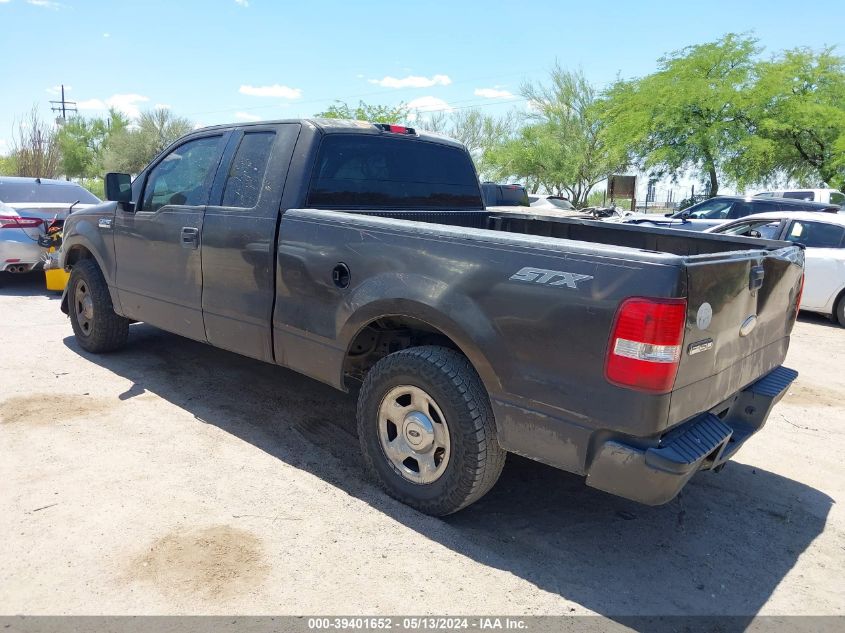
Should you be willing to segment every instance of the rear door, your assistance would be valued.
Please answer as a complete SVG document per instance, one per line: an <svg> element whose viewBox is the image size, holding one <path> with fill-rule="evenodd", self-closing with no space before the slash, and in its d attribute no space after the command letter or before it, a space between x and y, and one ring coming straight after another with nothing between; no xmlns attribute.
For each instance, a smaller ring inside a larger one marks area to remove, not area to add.
<svg viewBox="0 0 845 633"><path fill-rule="evenodd" d="M116 281L122 308L127 316L197 340L206 340L201 308L202 279L200 237L203 215L228 132L190 137L172 149L147 170L140 197L134 211L117 210L114 223L116 263Z"/></svg>
<svg viewBox="0 0 845 633"><path fill-rule="evenodd" d="M234 132L228 143L204 218L202 229L202 307L207 341L213 345L259 359L272 361L270 325L274 298L275 240L281 201L289 167L301 126L296 123L245 127Z"/></svg>
<svg viewBox="0 0 845 633"><path fill-rule="evenodd" d="M810 310L825 311L845 281L845 265L843 261L843 240L845 240L845 226L827 223L802 220L792 220L787 228L785 239L797 243L803 244L806 248L806 259L805 284L802 296L802 307Z"/></svg>

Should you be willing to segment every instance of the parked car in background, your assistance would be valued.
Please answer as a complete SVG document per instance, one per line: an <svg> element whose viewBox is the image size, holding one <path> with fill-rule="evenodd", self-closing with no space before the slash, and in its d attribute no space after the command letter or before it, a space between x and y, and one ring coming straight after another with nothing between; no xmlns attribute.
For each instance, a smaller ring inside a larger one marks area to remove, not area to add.
<svg viewBox="0 0 845 633"><path fill-rule="evenodd" d="M751 216L710 229L706 232L729 235L755 237L774 240L785 240L805 246L805 280L800 309L829 315L845 328L845 214L791 213L774 212Z"/></svg>
<svg viewBox="0 0 845 633"><path fill-rule="evenodd" d="M498 184L490 181L481 183L481 191L485 207L498 207L521 206L525 207L529 206L529 202L527 192L523 185L515 184Z"/></svg>
<svg viewBox="0 0 845 633"><path fill-rule="evenodd" d="M76 209L86 208L102 202L85 188L73 182L40 178L0 177L0 201L3 205L0 209L0 271L20 273L39 269L45 248L38 244L38 238L44 234L47 226L55 219L61 222L67 217L72 207Z"/></svg>
<svg viewBox="0 0 845 633"><path fill-rule="evenodd" d="M782 190L766 191L755 194L754 197L780 198L813 201L828 204L835 204L841 207L845 202L845 194L837 189L802 189Z"/></svg>
<svg viewBox="0 0 845 633"><path fill-rule="evenodd" d="M41 218L22 217L13 207L0 202L0 272L20 273L29 271L38 262L44 249L37 244L43 225Z"/></svg>
<svg viewBox="0 0 845 633"><path fill-rule="evenodd" d="M716 196L677 212L663 216L648 214L633 214L622 217L619 222L686 230L701 231L721 224L728 220L737 219L755 214L769 212L824 212L835 214L840 210L837 205L782 198L766 197Z"/></svg>

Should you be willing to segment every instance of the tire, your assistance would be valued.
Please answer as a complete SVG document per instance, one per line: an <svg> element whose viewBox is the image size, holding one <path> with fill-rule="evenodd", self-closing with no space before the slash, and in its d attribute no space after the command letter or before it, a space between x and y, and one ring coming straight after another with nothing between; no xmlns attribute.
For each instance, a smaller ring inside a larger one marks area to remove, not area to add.
<svg viewBox="0 0 845 633"><path fill-rule="evenodd" d="M833 318L841 327L845 327L845 292L839 298L835 306L834 311Z"/></svg>
<svg viewBox="0 0 845 633"><path fill-rule="evenodd" d="M129 330L129 320L115 313L107 285L102 273L93 259L83 259L73 266L68 284L68 307L70 319L77 342L85 350L92 353L100 353L118 350L126 344Z"/></svg>
<svg viewBox="0 0 845 633"><path fill-rule="evenodd" d="M476 501L489 491L499 478L505 462L506 452L499 446L494 419L487 394L475 370L463 355L450 349L436 346L425 346L398 351L380 360L367 374L358 398L357 417L359 439L367 468L392 497L426 514L442 516L456 512ZM419 452L410 445L419 441ZM410 457L400 462L406 453Z"/></svg>

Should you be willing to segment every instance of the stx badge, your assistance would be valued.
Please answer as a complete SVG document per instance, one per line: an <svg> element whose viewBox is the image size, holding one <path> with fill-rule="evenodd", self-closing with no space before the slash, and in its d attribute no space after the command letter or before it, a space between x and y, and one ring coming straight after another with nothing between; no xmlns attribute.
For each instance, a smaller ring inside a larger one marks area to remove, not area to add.
<svg viewBox="0 0 845 633"><path fill-rule="evenodd" d="M576 289L579 282L590 280L593 276L561 271L524 267L510 277L511 280L536 283L539 284L547 284L553 286L565 286L569 288Z"/></svg>

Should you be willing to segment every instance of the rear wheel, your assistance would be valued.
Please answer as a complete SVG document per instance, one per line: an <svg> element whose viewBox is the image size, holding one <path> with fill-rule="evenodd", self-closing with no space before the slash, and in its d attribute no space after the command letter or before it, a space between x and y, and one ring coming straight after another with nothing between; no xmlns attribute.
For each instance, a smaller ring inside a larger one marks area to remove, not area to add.
<svg viewBox="0 0 845 633"><path fill-rule="evenodd" d="M367 375L358 400L358 430L365 463L391 496L425 513L440 516L455 512L478 500L495 484L502 470L506 454L498 444L494 420L487 395L477 374L466 358L457 352L443 347L427 346L398 351L380 360Z"/></svg>
<svg viewBox="0 0 845 633"><path fill-rule="evenodd" d="M845 327L845 291L839 298L835 306L833 316L840 326Z"/></svg>
<svg viewBox="0 0 845 633"><path fill-rule="evenodd" d="M115 313L106 282L97 264L92 259L85 259L76 263L72 269L68 287L68 301L69 315L75 336L80 346L88 352L99 353L117 350L124 346L128 337L129 320Z"/></svg>

